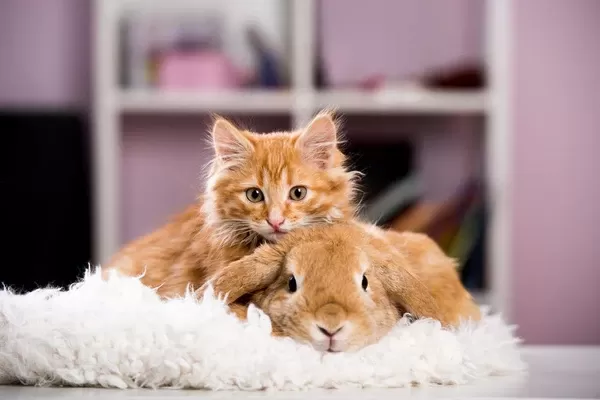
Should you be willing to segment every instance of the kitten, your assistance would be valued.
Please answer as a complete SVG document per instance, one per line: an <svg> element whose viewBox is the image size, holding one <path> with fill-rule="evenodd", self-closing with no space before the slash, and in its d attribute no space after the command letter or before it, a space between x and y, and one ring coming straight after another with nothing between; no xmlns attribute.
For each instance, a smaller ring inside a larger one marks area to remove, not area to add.
<svg viewBox="0 0 600 400"><path fill-rule="evenodd" d="M355 216L354 188L356 173L346 170L346 157L339 151L337 125L328 112L322 112L313 119L304 130L293 132L278 132L262 134L241 130L221 117L216 120L212 130L212 142L215 155L209 167L206 188L196 204L192 205L163 227L126 245L108 264L107 269L115 268L126 275L142 275L143 284L157 288L159 295L168 297L184 294L189 283L197 289L218 269L250 253L264 241L276 241L288 232L302 227L351 219Z"/></svg>

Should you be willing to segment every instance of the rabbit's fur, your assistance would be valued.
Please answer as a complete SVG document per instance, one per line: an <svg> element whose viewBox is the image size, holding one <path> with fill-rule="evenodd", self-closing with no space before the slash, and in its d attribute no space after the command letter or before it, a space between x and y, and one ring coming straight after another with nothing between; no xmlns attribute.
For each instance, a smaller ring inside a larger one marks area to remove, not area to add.
<svg viewBox="0 0 600 400"><path fill-rule="evenodd" d="M446 256L433 240L422 234L385 231L373 226L354 222L302 229L291 233L277 243L263 245L253 253L219 271L209 282L217 294L225 295L234 312L243 319L248 302L254 303L270 317L275 335L288 336L302 342L310 343L320 351L353 351L375 342L387 333L406 311L416 317L427 317L439 320L444 326L455 326L462 319L480 319L479 308L461 284L453 260Z"/></svg>

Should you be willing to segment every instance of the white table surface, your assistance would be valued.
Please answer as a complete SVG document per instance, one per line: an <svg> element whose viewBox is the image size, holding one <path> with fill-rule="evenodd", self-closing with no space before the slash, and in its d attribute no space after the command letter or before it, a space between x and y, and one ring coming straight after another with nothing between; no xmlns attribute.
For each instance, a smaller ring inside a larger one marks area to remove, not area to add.
<svg viewBox="0 0 600 400"><path fill-rule="evenodd" d="M528 373L521 376L494 377L478 381L472 384L455 386L433 386L399 389L314 390L302 392L215 392L199 390L151 390L147 389L131 390L85 388L43 388L16 386L0 386L0 400L25 400L42 398L49 399L81 399L104 400L134 399L139 400L180 399L192 397L206 399L264 399L305 399L374 400L397 399L409 397L430 398L507 399L600 399L600 346L595 347L523 347L523 357L530 367Z"/></svg>

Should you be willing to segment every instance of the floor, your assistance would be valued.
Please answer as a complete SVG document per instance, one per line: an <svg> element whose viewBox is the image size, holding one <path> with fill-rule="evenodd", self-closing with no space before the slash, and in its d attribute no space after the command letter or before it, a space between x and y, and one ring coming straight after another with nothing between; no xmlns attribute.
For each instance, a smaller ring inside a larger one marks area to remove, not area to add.
<svg viewBox="0 0 600 400"><path fill-rule="evenodd" d="M394 389L341 390L295 392L214 392L194 390L121 390L81 388L42 388L11 386L0 386L0 399L25 400L42 398L67 400L72 399L113 400L126 399L147 400L196 398L209 399L264 398L273 399L358 399L362 400L390 398L396 400L404 397L431 398L510 399L524 399L528 398L545 399L567 398L572 399L600 398L600 346L596 347L526 347L523 351L524 359L529 365L530 372L525 376L501 377L490 378L472 385Z"/></svg>

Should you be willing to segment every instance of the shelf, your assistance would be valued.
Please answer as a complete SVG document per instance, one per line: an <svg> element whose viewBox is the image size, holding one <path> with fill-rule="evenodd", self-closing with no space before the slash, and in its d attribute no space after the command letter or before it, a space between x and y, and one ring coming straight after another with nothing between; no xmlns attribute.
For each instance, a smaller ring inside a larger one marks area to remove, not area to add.
<svg viewBox="0 0 600 400"><path fill-rule="evenodd" d="M334 107L338 110L343 112L406 113L429 114L448 114L473 113L477 114L486 112L487 98L485 91L436 91L424 89L389 89L370 92L353 90L338 90L324 91L317 96L317 107Z"/></svg>
<svg viewBox="0 0 600 400"><path fill-rule="evenodd" d="M383 90L371 92L356 90L330 90L318 92L313 97L309 94L304 98L315 110L326 107L332 107L341 112L380 113L452 114L471 113L485 113L487 94L482 91L435 91L419 89L402 89L400 90ZM124 90L119 94L119 107L122 112L155 113L235 112L246 113L292 113L296 98L290 91L268 91L262 90L203 92L165 92L150 90Z"/></svg>
<svg viewBox="0 0 600 400"><path fill-rule="evenodd" d="M127 90L120 92L118 104L122 112L153 113L199 113L222 112L259 113L287 113L291 112L293 101L291 94L287 91L270 91L254 90L250 91L186 92L165 92L149 90Z"/></svg>

